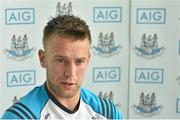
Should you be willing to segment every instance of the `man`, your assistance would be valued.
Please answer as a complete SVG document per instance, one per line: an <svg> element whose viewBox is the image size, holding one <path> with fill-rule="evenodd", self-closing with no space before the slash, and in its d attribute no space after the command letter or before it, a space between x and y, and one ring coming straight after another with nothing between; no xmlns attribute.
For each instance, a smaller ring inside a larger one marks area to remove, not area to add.
<svg viewBox="0 0 180 120"><path fill-rule="evenodd" d="M111 101L99 98L96 95L84 88L81 88L82 81L90 59L90 51L91 37L89 28L84 21L77 17L65 15L54 18L48 22L44 29L43 36L43 44L44 50L39 50L39 59L42 67L46 69L47 76L47 80L42 86L34 88L34 89L7 110L4 114L2 118L5 119L121 119L121 115Z"/></svg>

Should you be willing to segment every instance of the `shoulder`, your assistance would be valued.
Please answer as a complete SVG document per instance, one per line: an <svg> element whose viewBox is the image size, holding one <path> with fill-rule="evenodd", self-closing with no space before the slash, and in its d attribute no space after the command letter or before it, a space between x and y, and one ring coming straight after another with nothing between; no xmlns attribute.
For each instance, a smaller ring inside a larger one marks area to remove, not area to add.
<svg viewBox="0 0 180 120"><path fill-rule="evenodd" d="M88 105L96 112L99 114L100 114L109 119L122 119L121 113L118 110L111 100L107 99L103 99L97 96L97 95L90 91L84 88L81 88L81 99Z"/></svg>
<svg viewBox="0 0 180 120"><path fill-rule="evenodd" d="M18 102L13 105L8 109L7 109L2 117L2 119L19 119L17 118L22 119L35 119L39 118L40 114L41 111L46 103L47 103L48 99L49 99L47 94L43 85L39 87L36 87L32 90L26 95L19 100Z"/></svg>

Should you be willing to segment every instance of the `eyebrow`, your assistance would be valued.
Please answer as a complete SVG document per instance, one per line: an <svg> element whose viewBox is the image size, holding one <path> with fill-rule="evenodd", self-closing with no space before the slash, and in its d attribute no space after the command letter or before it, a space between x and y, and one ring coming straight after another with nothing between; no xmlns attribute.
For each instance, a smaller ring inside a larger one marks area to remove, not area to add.
<svg viewBox="0 0 180 120"><path fill-rule="evenodd" d="M56 55L53 57L58 58L64 58L66 59L69 58L61 55Z"/></svg>
<svg viewBox="0 0 180 120"><path fill-rule="evenodd" d="M68 59L68 57L60 55L55 55L55 58L59 58ZM83 60L87 59L87 57L83 57L81 58L76 58L78 59L82 59Z"/></svg>

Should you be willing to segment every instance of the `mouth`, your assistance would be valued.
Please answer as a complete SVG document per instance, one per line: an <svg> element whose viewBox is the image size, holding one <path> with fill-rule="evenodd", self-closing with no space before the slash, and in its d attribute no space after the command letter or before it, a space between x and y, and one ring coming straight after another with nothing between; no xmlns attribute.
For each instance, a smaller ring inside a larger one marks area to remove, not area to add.
<svg viewBox="0 0 180 120"><path fill-rule="evenodd" d="M63 85L70 86L74 85L74 83L66 82L61 82Z"/></svg>
<svg viewBox="0 0 180 120"><path fill-rule="evenodd" d="M72 89L74 87L75 83L67 82L61 82L61 83L64 87L64 88L68 89Z"/></svg>

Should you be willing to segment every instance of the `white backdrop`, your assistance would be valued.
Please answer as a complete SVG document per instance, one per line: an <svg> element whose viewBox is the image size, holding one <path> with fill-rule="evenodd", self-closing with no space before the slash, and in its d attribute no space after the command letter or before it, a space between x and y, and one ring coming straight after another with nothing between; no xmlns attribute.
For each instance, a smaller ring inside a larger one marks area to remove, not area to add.
<svg viewBox="0 0 180 120"><path fill-rule="evenodd" d="M101 97L105 98L112 99L123 115L123 118L171 118L180 119L180 63L180 1L178 0L105 0L58 0L17 0L12 2L11 0L1 0L0 5L0 27L0 38L1 52L0 63L1 67L0 72L1 81L0 88L0 116L10 106L34 87L43 84L45 80L45 70L40 67L37 53L38 49L42 48L42 34L43 28L48 20L53 16L60 14L71 14L79 16L85 20L90 27L93 41L92 44L92 56L90 65L84 79L84 86L94 92ZM109 43L105 46L100 40Z"/></svg>

